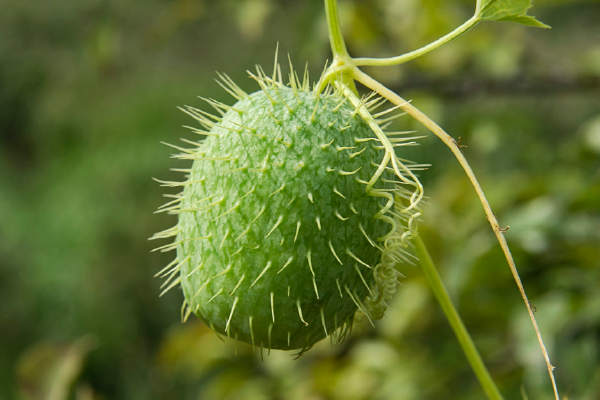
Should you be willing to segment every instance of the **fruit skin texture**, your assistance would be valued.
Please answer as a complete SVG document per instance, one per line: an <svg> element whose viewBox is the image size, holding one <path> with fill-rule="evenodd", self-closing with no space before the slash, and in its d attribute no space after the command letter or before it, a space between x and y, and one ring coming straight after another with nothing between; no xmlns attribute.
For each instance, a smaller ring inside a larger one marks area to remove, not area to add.
<svg viewBox="0 0 600 400"><path fill-rule="evenodd" d="M211 128L210 135L190 157L195 159L188 180L185 184L179 215L177 243L177 258L180 265L181 285L188 307L214 330L234 339L273 349L308 349L316 342L342 328L336 339L343 338L358 307L366 311L363 302L372 290L374 268L381 260L381 252L376 242L390 231L390 224L375 217L382 207L382 198L367 194L366 185L376 171L384 152L375 148L371 129L340 94L328 95L282 87L270 86L241 99ZM387 188L381 178L376 188Z"/></svg>

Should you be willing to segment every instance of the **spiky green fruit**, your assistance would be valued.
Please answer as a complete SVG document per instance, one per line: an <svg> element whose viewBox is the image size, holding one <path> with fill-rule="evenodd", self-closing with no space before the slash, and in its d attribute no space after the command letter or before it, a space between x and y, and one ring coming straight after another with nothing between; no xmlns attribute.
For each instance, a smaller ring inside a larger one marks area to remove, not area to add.
<svg viewBox="0 0 600 400"><path fill-rule="evenodd" d="M225 111L222 117L207 118L205 113L189 107L187 111L209 129L207 139L196 149L186 151L181 157L195 160L181 194L172 210L180 216L177 226L160 237L176 235L177 259L163 276L169 275L171 286L181 283L188 312L194 312L214 330L234 339L273 349L307 349L326 336L334 334L337 340L343 339L358 308L370 317L380 317L396 285L394 246L402 241L400 223L390 208L402 193L386 166L389 158L373 129L358 112L365 104L353 104L340 92L326 94L297 89L298 83L287 87L267 79L258 79L263 89L248 96L230 81L230 92L240 99L233 107L209 101Z"/></svg>

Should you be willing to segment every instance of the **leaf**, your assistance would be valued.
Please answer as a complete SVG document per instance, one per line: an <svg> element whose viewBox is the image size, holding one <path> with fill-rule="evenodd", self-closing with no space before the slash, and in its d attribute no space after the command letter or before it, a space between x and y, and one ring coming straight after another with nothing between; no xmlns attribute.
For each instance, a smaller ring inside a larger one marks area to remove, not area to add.
<svg viewBox="0 0 600 400"><path fill-rule="evenodd" d="M538 20L534 17L527 14L528 9L532 7L532 0L486 0L482 8L481 15L481 20L498 21L503 21L514 22L529 26L544 28L549 28L551 27Z"/></svg>

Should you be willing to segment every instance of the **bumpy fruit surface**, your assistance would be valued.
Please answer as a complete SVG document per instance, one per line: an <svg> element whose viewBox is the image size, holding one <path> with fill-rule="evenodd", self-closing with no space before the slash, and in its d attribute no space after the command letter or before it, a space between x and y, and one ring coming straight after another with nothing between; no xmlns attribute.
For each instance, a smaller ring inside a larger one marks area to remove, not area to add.
<svg viewBox="0 0 600 400"><path fill-rule="evenodd" d="M383 156L370 128L340 94L328 95L282 87L271 86L243 98L230 108L212 127L206 140L189 158L195 159L180 202L176 244L181 285L188 307L214 330L234 339L273 349L308 349L317 341L343 328L348 328L357 309L365 310L365 299L372 291L375 267L381 262L382 251L378 241L391 230L390 224L376 217L385 202L380 198L367 193L366 184L375 173ZM386 190L385 172L375 186Z"/></svg>

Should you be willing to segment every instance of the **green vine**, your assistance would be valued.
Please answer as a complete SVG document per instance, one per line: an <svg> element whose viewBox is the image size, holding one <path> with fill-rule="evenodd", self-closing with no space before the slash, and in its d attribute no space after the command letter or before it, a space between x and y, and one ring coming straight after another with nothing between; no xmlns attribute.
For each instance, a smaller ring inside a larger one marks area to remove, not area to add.
<svg viewBox="0 0 600 400"><path fill-rule="evenodd" d="M338 12L337 0L325 0L329 36L334 60L317 85L316 90L321 90L332 82L338 82L348 87L356 94L354 81L358 81L395 105L417 120L444 142L452 152L466 173L479 198L489 222L505 255L506 260L526 306L547 365L556 400L560 400L553 371L554 367L551 363L530 303L526 294L504 235L505 229L501 228L484 193L467 161L455 140L433 121L411 104L359 69L360 66L390 66L402 64L426 54L459 37L482 21L508 21L536 27L548 28L549 27L526 13L532 4L529 0L477 0L474 15L462 25L439 39L421 48L396 57L384 58L352 58L348 53L342 33ZM489 399L503 399L490 375L445 288L422 240L416 231L407 233L414 239L416 250L428 282L458 339L465 354L476 376ZM391 150L390 158L394 160L393 147L387 138L381 137L382 144Z"/></svg>

